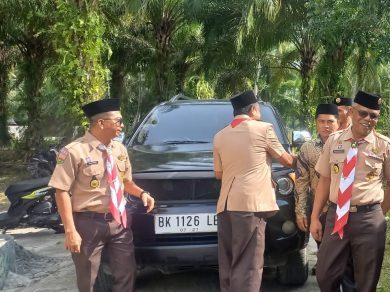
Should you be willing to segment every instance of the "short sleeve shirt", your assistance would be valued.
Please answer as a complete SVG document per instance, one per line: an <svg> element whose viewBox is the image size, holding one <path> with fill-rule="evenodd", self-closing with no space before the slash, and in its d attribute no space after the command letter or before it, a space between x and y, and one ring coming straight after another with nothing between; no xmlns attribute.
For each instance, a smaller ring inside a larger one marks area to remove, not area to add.
<svg viewBox="0 0 390 292"><path fill-rule="evenodd" d="M222 172L222 184L219 199L217 205L217 213L221 212L225 209L231 211L239 211L260 212L279 210L276 202L275 193L271 178L271 174L272 158L278 158L285 152L276 135L271 124L253 120L247 120L234 127L229 125L215 135L213 144L214 170L218 172Z"/></svg>
<svg viewBox="0 0 390 292"><path fill-rule="evenodd" d="M351 205L362 205L382 202L384 194L382 181L385 179L390 182L390 139L374 131L358 142L357 162L355 168L355 176L352 193ZM351 127L345 130L339 131L329 136L319 160L316 165L316 169L322 176L331 178L329 200L335 204L337 201L337 197L345 159L350 148L353 137Z"/></svg>
<svg viewBox="0 0 390 292"><path fill-rule="evenodd" d="M91 133L87 132L84 136L78 139L61 149L57 160L57 164L49 183L49 186L69 192L71 196L72 208L74 212L92 211L97 212L109 212L109 207L111 195L105 171L105 154L98 147L102 144ZM116 163L119 177L121 182L132 180L131 169L131 165L126 148L119 142L113 141L106 147L111 148L113 158Z"/></svg>

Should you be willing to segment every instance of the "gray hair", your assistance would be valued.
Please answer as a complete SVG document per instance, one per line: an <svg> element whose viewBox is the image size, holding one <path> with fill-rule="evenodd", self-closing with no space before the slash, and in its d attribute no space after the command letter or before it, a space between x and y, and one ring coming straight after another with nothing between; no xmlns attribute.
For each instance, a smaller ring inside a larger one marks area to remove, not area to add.
<svg viewBox="0 0 390 292"><path fill-rule="evenodd" d="M234 116L241 115L248 115L250 112L252 108L252 107L256 105L256 103L253 103L241 108L238 108L234 109L234 113L233 111Z"/></svg>

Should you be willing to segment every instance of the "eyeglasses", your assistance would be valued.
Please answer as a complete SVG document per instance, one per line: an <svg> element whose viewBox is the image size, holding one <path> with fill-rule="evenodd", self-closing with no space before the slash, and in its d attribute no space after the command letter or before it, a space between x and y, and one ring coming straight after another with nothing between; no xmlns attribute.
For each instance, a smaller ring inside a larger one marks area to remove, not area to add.
<svg viewBox="0 0 390 292"><path fill-rule="evenodd" d="M370 113L366 111L361 110L357 110L358 113L361 118L367 118L365 117L369 116L371 120L377 120L379 119L379 115L378 115L374 113Z"/></svg>
<svg viewBox="0 0 390 292"><path fill-rule="evenodd" d="M105 120L110 120L114 121L115 125L117 126L121 126L123 123L123 118L118 118L120 119L102 119Z"/></svg>

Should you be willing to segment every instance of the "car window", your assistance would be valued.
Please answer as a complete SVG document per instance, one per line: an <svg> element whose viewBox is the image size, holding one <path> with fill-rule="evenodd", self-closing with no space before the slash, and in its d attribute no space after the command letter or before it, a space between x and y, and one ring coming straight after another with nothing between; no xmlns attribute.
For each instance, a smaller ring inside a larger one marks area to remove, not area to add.
<svg viewBox="0 0 390 292"><path fill-rule="evenodd" d="M230 104L168 104L157 107L144 123L141 124L141 128L137 131L132 143L134 145L154 145L188 143L194 144L197 143L211 143L215 134L230 123L233 118L233 111ZM280 141L284 141L281 131L277 123L274 113L270 107L262 105L261 109L263 121L273 124L276 133Z"/></svg>

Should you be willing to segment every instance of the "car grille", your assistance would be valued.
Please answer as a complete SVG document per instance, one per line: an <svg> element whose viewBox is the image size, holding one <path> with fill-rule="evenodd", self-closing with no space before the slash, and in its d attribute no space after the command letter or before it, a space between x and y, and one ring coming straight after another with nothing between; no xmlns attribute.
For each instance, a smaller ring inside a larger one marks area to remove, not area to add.
<svg viewBox="0 0 390 292"><path fill-rule="evenodd" d="M160 201L170 201L193 200L217 200L219 195L221 183L215 179L135 179L136 184L152 193L155 198Z"/></svg>

